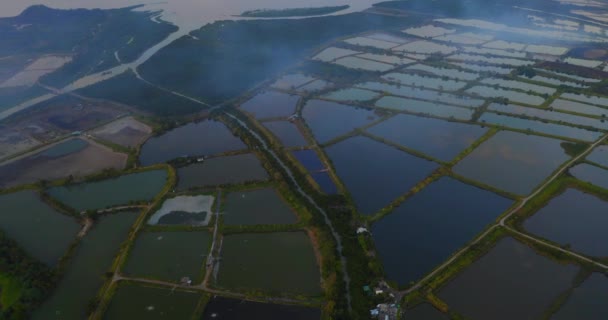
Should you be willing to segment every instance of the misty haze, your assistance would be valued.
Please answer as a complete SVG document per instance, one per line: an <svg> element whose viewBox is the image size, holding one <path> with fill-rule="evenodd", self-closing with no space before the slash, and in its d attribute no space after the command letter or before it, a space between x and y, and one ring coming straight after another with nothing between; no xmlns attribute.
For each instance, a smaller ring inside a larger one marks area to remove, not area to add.
<svg viewBox="0 0 608 320"><path fill-rule="evenodd" d="M23 0L3 0L0 4L0 319L69 320L197 319L394 320L608 320L608 3L604 0L298 0Z"/></svg>

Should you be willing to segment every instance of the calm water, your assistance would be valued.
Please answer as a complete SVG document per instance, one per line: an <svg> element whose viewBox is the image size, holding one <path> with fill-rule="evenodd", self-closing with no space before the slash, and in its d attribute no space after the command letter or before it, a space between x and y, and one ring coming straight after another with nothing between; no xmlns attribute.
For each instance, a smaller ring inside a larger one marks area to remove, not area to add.
<svg viewBox="0 0 608 320"><path fill-rule="evenodd" d="M583 141L593 141L600 137L603 133L594 131L562 125L527 119L518 118L513 116L501 115L489 112L485 112L480 118L478 122L491 124L516 129L547 134L550 135L570 138Z"/></svg>
<svg viewBox="0 0 608 320"><path fill-rule="evenodd" d="M608 146L604 145L602 145L593 150L586 158L587 160L595 163L600 165L608 167Z"/></svg>
<svg viewBox="0 0 608 320"><path fill-rule="evenodd" d="M592 165L586 164L580 164L568 170L572 175L578 179L595 185L603 188L608 190L608 171L598 167Z"/></svg>
<svg viewBox="0 0 608 320"><path fill-rule="evenodd" d="M482 189L467 185L452 178L445 177L428 186L401 205L395 211L372 226L372 235L388 278L402 285L406 285L413 281L420 279L452 254L471 240L511 205L512 201ZM434 235L431 239L427 235Z"/></svg>
<svg viewBox="0 0 608 320"><path fill-rule="evenodd" d="M109 320L131 320L135 319L158 320L191 320L198 304L202 296L198 293L186 292L169 288L157 288L149 286L144 286L132 284L121 284L116 291L103 318Z"/></svg>
<svg viewBox="0 0 608 320"><path fill-rule="evenodd" d="M136 240L122 271L129 276L144 278L160 279L173 282L179 282L182 277L188 277L195 283L200 282L202 275L202 270L210 248L212 240L212 236L207 232L202 231L192 232L181 231L179 232L141 232Z"/></svg>
<svg viewBox="0 0 608 320"><path fill-rule="evenodd" d="M245 144L232 134L224 124L214 121L209 120L196 123L191 123L181 127L172 130L160 136L149 139L142 147L140 157L140 162L144 166L168 161L177 158L185 156L207 156L237 150L246 149Z"/></svg>
<svg viewBox="0 0 608 320"><path fill-rule="evenodd" d="M77 320L85 318L89 301L94 298L104 281L103 275L110 267L121 244L126 238L137 216L137 212L122 212L117 214L109 215L102 217L83 239L66 272L52 295L33 315L33 319L47 320L48 319Z"/></svg>
<svg viewBox="0 0 608 320"><path fill-rule="evenodd" d="M79 139L70 139L70 140L63 142L52 147L40 153L36 156L40 157L44 157L55 158L59 157L78 152L84 149L89 145L86 141Z"/></svg>
<svg viewBox="0 0 608 320"><path fill-rule="evenodd" d="M226 235L223 240L222 255L217 284L221 287L236 289L255 289L271 293L300 293L308 295L317 295L321 293L320 282L320 272L316 260L311 242L306 233L302 232L277 232L273 233L241 234Z"/></svg>
<svg viewBox="0 0 608 320"><path fill-rule="evenodd" d="M322 312L318 309L299 306L275 304L264 303L226 298L218 296L214 296L206 305L202 320L231 320L254 319L277 320L319 320Z"/></svg>
<svg viewBox="0 0 608 320"><path fill-rule="evenodd" d="M127 205L131 202L136 201L148 201L153 199L162 189L166 183L167 175L167 170L152 170L131 174L125 175L112 179L63 187L56 187L49 189L48 193L53 197L78 211L91 210L95 210L122 205Z"/></svg>
<svg viewBox="0 0 608 320"><path fill-rule="evenodd" d="M607 276L599 273L593 273L583 284L576 288L564 306L555 314L550 318L554 320L584 319L589 320L602 320L608 318L608 304L606 304L606 292L608 292L608 280Z"/></svg>
<svg viewBox="0 0 608 320"><path fill-rule="evenodd" d="M326 152L331 160L339 177L344 183L352 196L359 211L364 214L372 214L388 204L397 197L405 193L418 182L422 180L438 167L432 162L418 158L394 148L365 137L358 136L341 142L326 148Z"/></svg>
<svg viewBox="0 0 608 320"><path fill-rule="evenodd" d="M268 91L259 94L241 105L240 108L247 112L252 114L257 119L273 118L284 117L288 117L294 113L297 104L300 98L298 95L292 95L274 91Z"/></svg>
<svg viewBox="0 0 608 320"><path fill-rule="evenodd" d="M298 218L295 213L283 200L276 190L269 188L241 192L235 192L228 194L226 201L225 208L222 216L225 224L230 225L253 225L276 224L292 224L297 222Z"/></svg>
<svg viewBox="0 0 608 320"><path fill-rule="evenodd" d="M509 237L503 239L487 254L464 270L445 286L439 293L439 297L449 305L450 309L472 319L510 320L515 319L538 319L553 300L570 286L579 268L570 264L560 264L538 254L528 247Z"/></svg>
<svg viewBox="0 0 608 320"><path fill-rule="evenodd" d="M324 172L318 172L310 174L315 181L320 187L323 192L327 194L337 194L338 190L336 185L329 174L330 173Z"/></svg>
<svg viewBox="0 0 608 320"><path fill-rule="evenodd" d="M548 138L506 131L501 131L478 147L468 156L454 167L454 172L467 177L506 191L521 195L529 194L533 189L569 158L564 152L560 145L562 141Z"/></svg>
<svg viewBox="0 0 608 320"><path fill-rule="evenodd" d="M595 119L582 116L578 116L560 112L519 106L510 104L508 105L492 103L487 109L495 112L515 114L516 115L522 115L527 117L536 118L559 122L564 122L570 124L589 127L604 130L608 129L608 123L599 119Z"/></svg>
<svg viewBox="0 0 608 320"><path fill-rule="evenodd" d="M368 101L377 98L380 94L373 91L355 88L348 88L346 89L342 89L328 93L323 97L331 100L344 101L342 102L353 101Z"/></svg>
<svg viewBox="0 0 608 320"><path fill-rule="evenodd" d="M428 115L445 118L451 118L463 120L469 120L472 118L474 111L470 109L446 105L442 103L416 100L412 99L389 96L384 96L377 101L375 105L378 107L399 111L404 111L417 114Z"/></svg>
<svg viewBox="0 0 608 320"><path fill-rule="evenodd" d="M604 232L608 224L608 203L594 196L575 189L568 189L567 191L550 201L546 206L536 213L524 223L524 227L527 231L562 245L570 245L572 250L593 256L600 257L608 256L608 233Z"/></svg>
<svg viewBox="0 0 608 320"><path fill-rule="evenodd" d="M55 265L64 254L80 229L79 225L76 220L60 213L41 201L37 193L33 191L23 191L16 193L8 194L0 196L0 227L7 236L15 241L31 256L51 266Z"/></svg>
<svg viewBox="0 0 608 320"><path fill-rule="evenodd" d="M325 169L325 166L315 151L311 149L306 149L308 150L294 151L292 153L299 162L310 172L316 172Z"/></svg>
<svg viewBox="0 0 608 320"><path fill-rule="evenodd" d="M268 179L268 175L258 159L254 154L244 154L240 155L214 158L206 160L202 163L199 163L178 169L178 180L177 188L183 190L200 187L230 184L236 184L251 181L258 181Z"/></svg>
<svg viewBox="0 0 608 320"><path fill-rule="evenodd" d="M376 119L375 114L371 111L350 106L319 100L309 100L301 113L303 118L315 137L319 143L325 143L332 139L350 132L356 128L366 125Z"/></svg>
<svg viewBox="0 0 608 320"><path fill-rule="evenodd" d="M285 147L300 147L308 145L308 143L295 124L287 121L275 121L271 122L264 122L263 125L274 134Z"/></svg>
<svg viewBox="0 0 608 320"><path fill-rule="evenodd" d="M398 115L367 130L372 134L378 136L403 146L416 150L443 161L449 161L487 132L487 129L477 126L428 118L417 117L406 115Z"/></svg>

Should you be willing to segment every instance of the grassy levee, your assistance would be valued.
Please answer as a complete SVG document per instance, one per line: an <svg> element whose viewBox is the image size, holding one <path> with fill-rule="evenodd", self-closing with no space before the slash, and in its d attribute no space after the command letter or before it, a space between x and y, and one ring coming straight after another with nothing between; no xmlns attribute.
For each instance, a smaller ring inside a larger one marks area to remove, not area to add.
<svg viewBox="0 0 608 320"><path fill-rule="evenodd" d="M168 165L157 165L156 167L164 167L168 172L168 176L167 181L164 187L154 199L151 205L140 214L130 231L128 237L122 245L106 275L107 279L98 292L94 300L95 307L88 319L101 319L104 313L107 308L119 282L114 280L114 276L118 273L125 263L134 242L141 227L145 222L149 212L162 205L162 200L167 193L174 188L176 181L176 173L174 168Z"/></svg>
<svg viewBox="0 0 608 320"><path fill-rule="evenodd" d="M342 196L324 196L315 192L314 187L307 183L306 177L297 171L293 165L284 154L277 152L277 156L288 166L298 184L310 196L323 207L327 209L329 218L342 239L342 254L348 258L347 269L349 274L352 305L352 312L348 312L346 297L347 293L341 280L343 276L341 263L336 254L336 246L333 240L328 227L325 223L322 215L301 194L296 194L297 198L304 204L313 215L311 224L317 228L322 236L327 241L319 241L319 250L323 259L321 272L325 285L325 303L323 307L323 319L367 319L370 305L370 301L364 293L362 287L367 284L374 278L381 278L381 274L375 273L369 268L369 259L361 249L356 236L354 226L359 225L357 215L351 210L342 210L348 207ZM287 174L269 153L266 158L274 164L275 171L286 178L287 183L291 186L291 180L287 178ZM239 119L254 128L255 124L241 115L236 115ZM253 143L257 144L254 138L250 137ZM236 131L244 130L237 126ZM236 120L226 120L230 123ZM231 123L236 127L238 123ZM243 139L247 139L247 134Z"/></svg>

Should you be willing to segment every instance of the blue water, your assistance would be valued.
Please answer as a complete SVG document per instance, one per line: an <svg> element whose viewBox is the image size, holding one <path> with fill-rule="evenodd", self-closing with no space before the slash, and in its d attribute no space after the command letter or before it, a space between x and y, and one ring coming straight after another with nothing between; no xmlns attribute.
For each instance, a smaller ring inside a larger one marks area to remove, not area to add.
<svg viewBox="0 0 608 320"><path fill-rule="evenodd" d="M325 172L318 172L311 175L315 182L320 186L322 191L327 194L337 194L338 192L337 188L330 176L329 173Z"/></svg>
<svg viewBox="0 0 608 320"><path fill-rule="evenodd" d="M420 279L460 248L470 241L510 206L513 201L485 190L465 184L452 178L444 177L428 186L406 201L393 212L372 226L372 233L374 241L388 278L402 285Z"/></svg>
<svg viewBox="0 0 608 320"><path fill-rule="evenodd" d="M533 191L536 187L554 171L569 159L561 146L561 140L507 131L500 131L494 136L480 145L475 150L452 168L455 173L500 189L520 195L526 195Z"/></svg>
<svg viewBox="0 0 608 320"><path fill-rule="evenodd" d="M231 133L225 125L219 122L207 120L197 123L192 123L172 130L160 136L149 139L142 147L140 158L141 164L145 166L157 163L160 163L184 156L203 156L217 154L237 150L246 149L246 145Z"/></svg>
<svg viewBox="0 0 608 320"><path fill-rule="evenodd" d="M47 157L56 158L78 152L86 148L89 144L88 142L80 139L72 139L58 144L34 156L40 156Z"/></svg>
<svg viewBox="0 0 608 320"><path fill-rule="evenodd" d="M325 143L330 140L353 131L355 128L363 126L373 121L377 118L374 112L368 110L326 101L316 100L309 100L305 106L302 112L303 119L311 130L316 140L320 143Z"/></svg>
<svg viewBox="0 0 608 320"><path fill-rule="evenodd" d="M608 189L608 171L598 167L588 164L579 164L568 171L575 177L580 180L587 182L605 189Z"/></svg>
<svg viewBox="0 0 608 320"><path fill-rule="evenodd" d="M481 137L488 130L478 126L427 118L404 115L398 115L367 130L372 134L378 136L395 143L421 152L437 159L444 161L449 161Z"/></svg>
<svg viewBox="0 0 608 320"><path fill-rule="evenodd" d="M404 152L366 137L357 136L326 148L326 152L331 160L339 177L344 183L353 198L358 210L364 214L372 214L388 204L399 196L404 194L416 184L422 180L438 167L435 163L416 157Z"/></svg>
<svg viewBox="0 0 608 320"><path fill-rule="evenodd" d="M241 109L249 113L253 114L256 119L270 118L283 117L287 117L293 114L295 111L296 106L300 97L296 95L292 95L273 91L267 91L257 95L248 101L241 105Z"/></svg>
<svg viewBox="0 0 608 320"><path fill-rule="evenodd" d="M303 150L291 152L296 158L304 167L304 168L310 172L322 171L325 167L314 150L307 149L309 150Z"/></svg>
<svg viewBox="0 0 608 320"><path fill-rule="evenodd" d="M606 302L606 293L608 293L608 277L600 273L594 273L582 284L576 288L566 303L551 319L556 320L584 319L587 320L603 320L608 319L608 305Z"/></svg>
<svg viewBox="0 0 608 320"><path fill-rule="evenodd" d="M296 125L287 121L275 121L271 122L266 122L262 124L275 135L285 147L299 147L306 146L307 142L303 136L298 129Z"/></svg>
<svg viewBox="0 0 608 320"><path fill-rule="evenodd" d="M572 250L593 256L600 257L608 256L608 234L605 230L608 226L608 203L594 196L575 189L568 189L564 193L553 199L524 223L524 228L529 232L562 245L569 244Z"/></svg>

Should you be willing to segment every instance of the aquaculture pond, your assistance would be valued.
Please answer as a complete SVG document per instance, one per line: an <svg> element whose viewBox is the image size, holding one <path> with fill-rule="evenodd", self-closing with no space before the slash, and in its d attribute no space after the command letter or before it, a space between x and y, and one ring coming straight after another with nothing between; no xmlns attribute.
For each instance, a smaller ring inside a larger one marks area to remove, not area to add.
<svg viewBox="0 0 608 320"><path fill-rule="evenodd" d="M434 163L414 156L366 137L359 136L341 142L325 149L339 177L343 182L352 196L359 211L364 214L372 214L388 204L397 197L404 194L416 184L422 180L439 166Z"/></svg>
<svg viewBox="0 0 608 320"><path fill-rule="evenodd" d="M376 48L384 50L389 49L398 45L398 44L393 42L377 39L365 37L352 37L343 41L349 44L357 46L367 46Z"/></svg>
<svg viewBox="0 0 608 320"><path fill-rule="evenodd" d="M323 80L318 79L320 80L316 80L298 88L299 93L300 92L315 92L326 89L327 88L333 85L330 82Z"/></svg>
<svg viewBox="0 0 608 320"><path fill-rule="evenodd" d="M309 100L302 112L303 118L315 137L319 143L325 143L332 139L350 132L356 128L368 124L377 118L373 111L368 110L326 101L316 100Z"/></svg>
<svg viewBox="0 0 608 320"><path fill-rule="evenodd" d="M31 256L50 266L54 266L65 253L80 229L79 223L74 219L56 211L41 200L38 194L33 191L22 191L17 193L7 194L0 196L0 229L10 238L14 240Z"/></svg>
<svg viewBox="0 0 608 320"><path fill-rule="evenodd" d="M608 235L605 231L608 224L608 203L594 196L575 189L568 189L562 194L553 199L530 218L524 222L523 226L526 231L561 245L569 245L572 250L592 256L601 257L608 256Z"/></svg>
<svg viewBox="0 0 608 320"><path fill-rule="evenodd" d="M430 73L436 76L441 77L446 77L461 80L467 81L471 81L475 80L479 78L479 74L469 72L461 71L457 69L446 68L442 68L428 65L418 64L410 66L406 69L420 71Z"/></svg>
<svg viewBox="0 0 608 320"><path fill-rule="evenodd" d="M167 170L150 170L137 173L124 175L116 178L95 182L71 185L60 187L53 187L47 191L53 197L78 211L95 210L142 201L151 201L163 188L167 179Z"/></svg>
<svg viewBox="0 0 608 320"><path fill-rule="evenodd" d="M560 96L560 97L566 99L578 101L585 103L598 105L599 106L608 107L608 98L604 97L595 96L591 96L579 94L569 93L565 93Z"/></svg>
<svg viewBox="0 0 608 320"><path fill-rule="evenodd" d="M598 167L592 165L586 164L580 164L568 170L571 174L578 179L587 182L605 189L608 189L608 171Z"/></svg>
<svg viewBox="0 0 608 320"><path fill-rule="evenodd" d="M311 241L305 232L277 232L275 233L233 234L224 236L221 252L221 262L217 282L218 286L231 289L242 290L250 290L255 289L270 293L282 293L303 294L315 296L321 294L320 281L320 273Z"/></svg>
<svg viewBox="0 0 608 320"><path fill-rule="evenodd" d="M388 278L403 286L420 279L464 245L470 241L490 224L511 205L512 201L485 190L465 184L455 179L444 177L428 186L401 205L390 214L372 226L372 236Z"/></svg>
<svg viewBox="0 0 608 320"><path fill-rule="evenodd" d="M319 309L300 306L264 303L213 296L207 304L204 311L202 320L231 320L254 319L279 320L319 320L321 317L321 312Z"/></svg>
<svg viewBox="0 0 608 320"><path fill-rule="evenodd" d="M553 320L567 320L574 319L597 320L608 319L608 304L606 304L606 294L608 291L608 277L600 273L593 273L588 279L575 289L566 302L551 318Z"/></svg>
<svg viewBox="0 0 608 320"><path fill-rule="evenodd" d="M444 161L449 161L486 133L488 129L478 126L427 118L404 115L398 115L370 128L367 131L372 134L392 142L421 152L437 159Z"/></svg>
<svg viewBox="0 0 608 320"><path fill-rule="evenodd" d="M485 124L490 124L514 129L523 130L556 136L563 137L584 141L593 141L600 137L602 133L597 131L593 131L569 126L545 122L538 120L524 119L512 116L498 114L489 112L485 112L479 119L478 122Z"/></svg>
<svg viewBox="0 0 608 320"><path fill-rule="evenodd" d="M317 60L326 62L330 62L341 57L362 53L357 51L335 47L330 47L325 49L312 58L314 59L312 60Z"/></svg>
<svg viewBox="0 0 608 320"><path fill-rule="evenodd" d="M291 152L297 160L301 163L304 168L310 172L315 172L324 170L325 166L315 151L311 149L295 151Z"/></svg>
<svg viewBox="0 0 608 320"><path fill-rule="evenodd" d="M102 319L111 320L130 320L135 319L158 320L191 320L199 302L202 298L200 293L192 291L183 291L179 289L171 288L162 288L143 285L129 284L120 284L113 297Z"/></svg>
<svg viewBox="0 0 608 320"><path fill-rule="evenodd" d="M376 61L361 58L357 57L350 56L348 57L341 58L332 63L352 69L357 69L369 71L374 72L384 72L393 69L394 67L393 65Z"/></svg>
<svg viewBox="0 0 608 320"><path fill-rule="evenodd" d="M539 319L543 313L558 296L570 287L579 268L571 264L561 264L553 261L512 238L508 237L500 240L491 251L466 268L440 290L438 296L449 305L450 309L472 319L510 320L515 319Z"/></svg>
<svg viewBox="0 0 608 320"><path fill-rule="evenodd" d="M267 91L259 94L241 105L240 108L247 112L252 114L257 119L287 117L293 114L296 106L300 98L298 95L287 94L275 91Z"/></svg>
<svg viewBox="0 0 608 320"><path fill-rule="evenodd" d="M272 86L272 87L280 89L294 89L305 84L315 80L315 78L303 74L297 73L285 75L278 79Z"/></svg>
<svg viewBox="0 0 608 320"><path fill-rule="evenodd" d="M311 173L311 176L313 179L319 186L324 193L329 194L336 194L339 192L335 183L332 179L328 172L317 172L315 173Z"/></svg>
<svg viewBox="0 0 608 320"><path fill-rule="evenodd" d="M550 106L557 110L561 110L590 115L595 116L599 116L608 115L608 109L586 104L567 100L557 99L552 102Z"/></svg>
<svg viewBox="0 0 608 320"><path fill-rule="evenodd" d="M393 95L406 97L423 100L433 101L435 102L460 106L475 108L482 106L485 102L483 99L475 99L470 97L447 93L443 93L439 94L437 91L401 85L396 85L377 82L366 82L356 85L359 87L380 92L382 93L387 92Z"/></svg>
<svg viewBox="0 0 608 320"><path fill-rule="evenodd" d="M499 86L504 88L521 90L526 92L530 91L539 94L544 94L551 95L555 93L556 89L548 87L532 84L525 82L510 80L506 80L498 78L486 78L479 82L491 86Z"/></svg>
<svg viewBox="0 0 608 320"><path fill-rule="evenodd" d="M421 87L425 88L438 90L443 91L456 91L464 88L467 84L466 82L448 79L444 80L441 78L424 76L416 74L404 73L390 73L381 77L388 81L400 83L404 85L408 85L414 87Z"/></svg>
<svg viewBox="0 0 608 320"><path fill-rule="evenodd" d="M266 171L262 166L258 158L253 154L243 154L239 155L214 158L206 160L202 163L198 163L181 168L177 170L178 176L178 180L177 189L184 190L199 187L242 183L250 181L257 181L269 179Z"/></svg>
<svg viewBox="0 0 608 320"><path fill-rule="evenodd" d="M549 138L506 131L500 131L494 136L480 145L476 149L453 168L455 173L506 191L520 195L526 195L533 191L539 184L561 165L569 159L561 146L562 141Z"/></svg>
<svg viewBox="0 0 608 320"><path fill-rule="evenodd" d="M478 85L473 87L466 90L467 93L472 95L487 98L505 98L511 101L531 105L539 105L543 104L545 100L543 97L522 92L504 89L487 86L482 86Z"/></svg>
<svg viewBox="0 0 608 320"><path fill-rule="evenodd" d="M223 222L228 225L258 225L281 224L292 224L297 222L298 218L295 213L283 200L277 191L271 188L263 188L254 190L234 192L227 195L225 207L222 214Z"/></svg>
<svg viewBox="0 0 608 320"><path fill-rule="evenodd" d="M204 263L210 249L212 237L207 231L180 231L178 232L141 232L132 247L123 270L124 275L141 278L151 278L174 282L178 282L184 277L188 277L195 283L202 279Z"/></svg>
<svg viewBox="0 0 608 320"><path fill-rule="evenodd" d="M608 147L607 145L603 145L594 149L586 158L587 160L603 166L608 167Z"/></svg>
<svg viewBox="0 0 608 320"><path fill-rule="evenodd" d="M442 313L435 308L431 305L427 303L424 303L410 310L406 310L404 313L404 319L407 320L449 320L450 318L446 315Z"/></svg>
<svg viewBox="0 0 608 320"><path fill-rule="evenodd" d="M37 154L36 156L40 157L55 158L59 157L78 152L86 148L90 144L86 141L81 139L71 139L64 142L58 144Z"/></svg>
<svg viewBox="0 0 608 320"><path fill-rule="evenodd" d="M604 130L608 129L608 124L599 119L592 118L554 111L526 107L510 104L501 104L493 103L488 106L488 110L500 113L507 113L529 117L559 122L564 122L570 124L589 127L596 129Z"/></svg>
<svg viewBox="0 0 608 320"><path fill-rule="evenodd" d="M377 107L389 109L397 111L404 111L419 114L447 118L451 118L463 120L469 120L473 117L474 110L460 107L454 107L438 103L390 96L384 96L375 103Z"/></svg>
<svg viewBox="0 0 608 320"><path fill-rule="evenodd" d="M368 101L376 98L381 95L373 91L355 88L348 88L346 89L342 89L335 91L329 93L323 96L323 97L327 99L340 101L344 102L353 101Z"/></svg>
<svg viewBox="0 0 608 320"><path fill-rule="evenodd" d="M206 226L209 222L210 218L212 215L212 207L215 197L208 195L199 195L197 196L179 196L165 200L161 208L152 215L148 220L148 224L155 225L179 225L202 226Z"/></svg>
<svg viewBox="0 0 608 320"><path fill-rule="evenodd" d="M96 295L104 281L104 273L109 270L121 244L126 238L138 214L137 212L121 212L116 214L102 216L82 240L64 275L59 282L57 287L48 300L38 309L33 313L33 319L47 320L48 319L77 320L87 318L87 305Z"/></svg>
<svg viewBox="0 0 608 320"><path fill-rule="evenodd" d="M264 122L263 125L274 134L285 147L300 147L308 145L306 140L295 124L287 121L274 121L270 122Z"/></svg>
<svg viewBox="0 0 608 320"><path fill-rule="evenodd" d="M207 156L232 151L246 149L246 145L236 137L229 130L223 123L211 120L207 120L196 123L191 123L167 132L162 135L149 139L142 147L139 160L143 166L165 162L177 158L187 156Z"/></svg>

